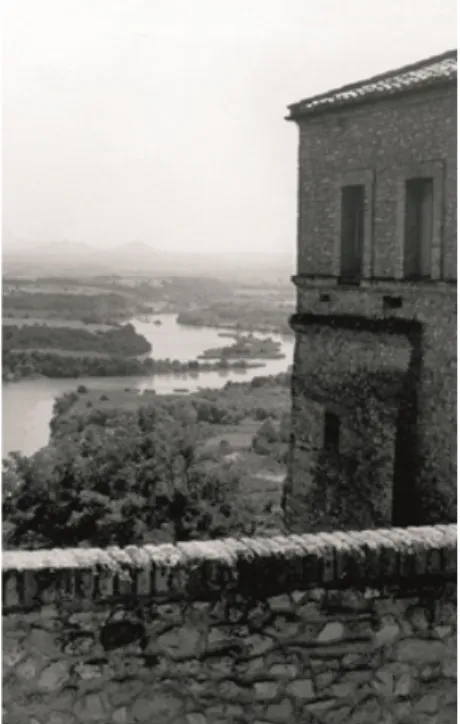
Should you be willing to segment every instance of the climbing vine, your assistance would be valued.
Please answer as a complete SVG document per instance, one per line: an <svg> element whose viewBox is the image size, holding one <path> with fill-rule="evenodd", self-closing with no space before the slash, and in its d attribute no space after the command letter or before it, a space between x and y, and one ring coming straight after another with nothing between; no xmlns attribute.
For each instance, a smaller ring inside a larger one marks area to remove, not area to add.
<svg viewBox="0 0 460 724"><path fill-rule="evenodd" d="M364 371L345 376L334 384L330 382L327 391L323 380L323 393L326 399L338 401L344 405L345 412L340 425L346 430L347 444L340 443L338 450L328 448L317 451L314 456L311 480L299 502L310 521L309 530L355 529L372 528L387 525L391 522L394 442L396 430L397 395L401 382L401 377L388 374L371 375ZM302 393L308 398L308 392L304 381Z"/></svg>

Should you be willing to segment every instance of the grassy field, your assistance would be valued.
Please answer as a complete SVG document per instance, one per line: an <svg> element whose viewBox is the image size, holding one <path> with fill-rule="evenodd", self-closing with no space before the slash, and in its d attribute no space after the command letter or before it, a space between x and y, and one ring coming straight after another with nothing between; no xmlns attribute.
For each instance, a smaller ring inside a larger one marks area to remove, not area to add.
<svg viewBox="0 0 460 724"><path fill-rule="evenodd" d="M222 403L228 402L236 407L243 406L252 413L259 407L270 409L277 418L290 409L290 389L276 385L251 388L249 399L247 386L243 384L236 384L229 387L210 391L210 396L205 388L194 394L201 397L204 393L207 400ZM77 411L86 407L88 402L102 409L119 409L132 411L152 402L156 395L155 390L144 390L141 394L138 389L134 389L127 386L124 390L109 390L105 391L100 388L96 390L89 388L86 394L80 396L73 406L73 410ZM259 426L260 422L252 418L243 422L243 433L250 432L254 435L252 423ZM236 430L235 426L219 426L218 436L225 432L242 432ZM186 382L185 374L182 379ZM179 380L177 386L181 386Z"/></svg>
<svg viewBox="0 0 460 724"><path fill-rule="evenodd" d="M136 411L141 406L149 403L154 395L142 393L138 390L130 388L123 390L108 390L104 391L103 389L93 390L89 389L87 393L80 395L78 400L74 404L72 408L77 414L81 411L88 407L95 407L102 410L108 410L119 409L130 412Z"/></svg>
<svg viewBox="0 0 460 724"><path fill-rule="evenodd" d="M261 422L251 419L245 419L236 426L219 426L219 432L206 440L203 448L208 451L217 451L223 442L227 442L234 451L240 451L245 450L250 446L252 439L261 425Z"/></svg>

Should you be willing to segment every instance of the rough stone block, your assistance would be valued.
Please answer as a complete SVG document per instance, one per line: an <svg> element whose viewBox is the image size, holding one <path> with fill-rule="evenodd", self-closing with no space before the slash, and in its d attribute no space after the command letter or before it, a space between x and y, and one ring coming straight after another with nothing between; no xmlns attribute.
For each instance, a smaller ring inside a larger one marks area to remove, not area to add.
<svg viewBox="0 0 460 724"><path fill-rule="evenodd" d="M442 660L447 652L442 642L436 640L424 639L406 639L399 642L395 649L395 658L401 662L411 662L420 665L434 663Z"/></svg>
<svg viewBox="0 0 460 724"><path fill-rule="evenodd" d="M318 643L330 643L342 640L345 634L345 629L344 625L340 622L331 622L326 624L320 633L317 638Z"/></svg>
<svg viewBox="0 0 460 724"><path fill-rule="evenodd" d="M287 692L291 694L294 698L300 700L311 699L315 697L315 691L312 679L299 679L287 685Z"/></svg>

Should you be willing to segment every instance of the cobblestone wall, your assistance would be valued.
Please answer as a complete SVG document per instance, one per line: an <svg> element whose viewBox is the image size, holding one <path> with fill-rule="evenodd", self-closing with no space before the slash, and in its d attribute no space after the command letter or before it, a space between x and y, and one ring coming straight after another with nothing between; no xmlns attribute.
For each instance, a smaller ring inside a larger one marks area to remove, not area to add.
<svg viewBox="0 0 460 724"><path fill-rule="evenodd" d="M124 549L5 553L3 558L4 594L3 649L3 721L7 724L77 724L81 722L217 724L221 722L351 724L445 724L456 721L456 526L301 536Z"/></svg>

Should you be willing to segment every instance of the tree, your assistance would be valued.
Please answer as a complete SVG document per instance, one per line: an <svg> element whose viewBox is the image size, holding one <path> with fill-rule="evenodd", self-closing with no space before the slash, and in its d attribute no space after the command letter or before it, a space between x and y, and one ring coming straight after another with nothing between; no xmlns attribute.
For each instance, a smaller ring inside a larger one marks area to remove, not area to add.
<svg viewBox="0 0 460 724"><path fill-rule="evenodd" d="M279 432L280 440L284 443L289 443L290 439L291 429L291 414L292 413L288 412L283 414L281 418Z"/></svg>
<svg viewBox="0 0 460 724"><path fill-rule="evenodd" d="M255 452L261 455L268 455L272 453L274 447L278 444L280 439L278 431L273 421L268 417L262 424L253 439L253 448Z"/></svg>
<svg viewBox="0 0 460 724"><path fill-rule="evenodd" d="M145 406L133 411L85 409L73 417L68 415L62 428L54 421L54 431L51 444L29 458L21 455L9 456L4 462L3 518L5 522L3 542L5 548L37 548L142 544L156 541L159 532L167 526L173 541L247 533L251 531L252 514L248 506L237 505L241 479L233 467L203 456L199 452L200 434L191 417L183 419L184 405L165 409L160 406Z"/></svg>

